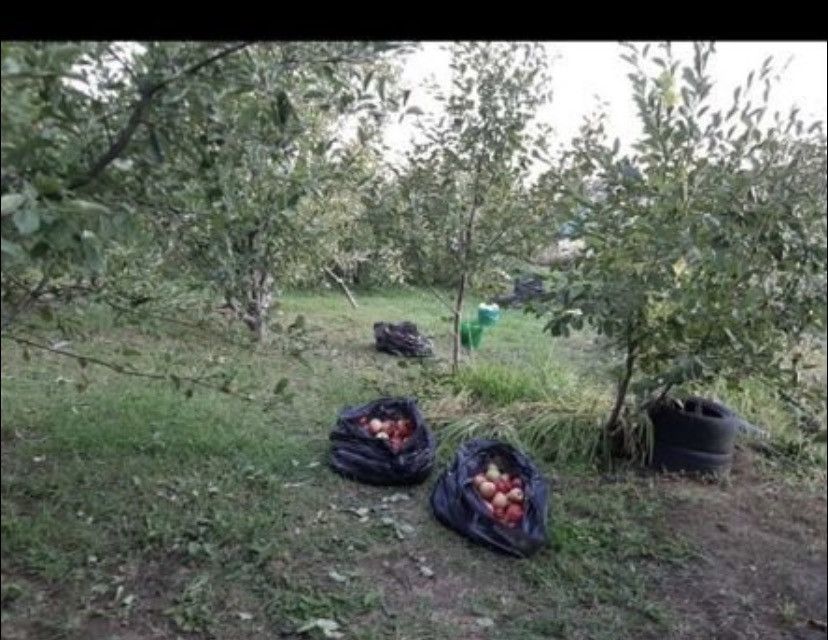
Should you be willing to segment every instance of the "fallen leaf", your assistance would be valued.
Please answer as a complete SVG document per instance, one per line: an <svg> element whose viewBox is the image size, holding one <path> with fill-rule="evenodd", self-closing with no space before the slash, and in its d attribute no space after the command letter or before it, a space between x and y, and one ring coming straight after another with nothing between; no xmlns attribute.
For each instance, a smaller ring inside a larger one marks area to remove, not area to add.
<svg viewBox="0 0 828 640"><path fill-rule="evenodd" d="M389 496L382 498L382 502L388 502L392 503L404 500L408 500L411 498L407 494L401 493L396 493Z"/></svg>
<svg viewBox="0 0 828 640"><path fill-rule="evenodd" d="M494 620L488 617L480 617L475 619L475 623L482 628L488 628L494 626Z"/></svg>
<svg viewBox="0 0 828 640"><path fill-rule="evenodd" d="M422 564L419 568L420 572L423 576L427 578L431 578L435 575L433 570L428 567Z"/></svg>
<svg viewBox="0 0 828 640"><path fill-rule="evenodd" d="M335 639L344 637L344 634L338 631L340 627L336 621L328 619L320 619L322 618L309 621L301 627L297 629L297 633L301 634L306 633L315 629L319 629L326 638L331 638Z"/></svg>
<svg viewBox="0 0 828 640"><path fill-rule="evenodd" d="M253 619L253 615L251 613L245 612L238 612L237 615L241 621L249 621Z"/></svg>
<svg viewBox="0 0 828 640"><path fill-rule="evenodd" d="M336 570L331 570L328 574L330 578L336 582L340 583L344 583L348 581L348 578L340 574Z"/></svg>

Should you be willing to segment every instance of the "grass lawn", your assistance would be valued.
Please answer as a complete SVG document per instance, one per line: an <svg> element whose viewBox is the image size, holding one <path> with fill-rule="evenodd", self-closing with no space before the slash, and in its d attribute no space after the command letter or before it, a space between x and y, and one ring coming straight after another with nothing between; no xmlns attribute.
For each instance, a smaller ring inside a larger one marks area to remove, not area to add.
<svg viewBox="0 0 828 640"><path fill-rule="evenodd" d="M756 385L740 392L714 391L772 434L779 455L761 456L742 444L732 476L716 483L655 476L629 466L607 473L591 464L595 425L610 401L609 352L588 334L553 340L540 332L541 322L518 311L505 311L500 323L484 335L482 349L466 359L458 379L447 379L445 359L407 366L373 350L373 321L411 319L433 338L439 355L450 354L450 327L440 303L423 291L356 294L360 307L353 310L339 293L289 294L282 308L286 322L303 313L315 344L301 363L277 348L244 348L242 330L225 332L232 340L145 320L139 328L96 308L79 317L70 347L81 353L126 359L147 371L171 362L182 375L231 365L239 385L267 391L287 376L294 399L262 411L262 403L197 389L190 399L172 384L127 376L48 353L30 353L6 340L2 349L2 638L324 638L456 638L549 639L824 637L817 624L826 617L825 447L800 441L784 412ZM441 442L441 467L462 437L498 434L523 443L553 481L549 547L528 561L493 555L440 526L429 513L427 498L439 468L424 485L405 490L364 486L339 478L326 468L329 430L340 407L394 394L417 395ZM519 418L529 405L553 408L544 420L530 424Z"/></svg>

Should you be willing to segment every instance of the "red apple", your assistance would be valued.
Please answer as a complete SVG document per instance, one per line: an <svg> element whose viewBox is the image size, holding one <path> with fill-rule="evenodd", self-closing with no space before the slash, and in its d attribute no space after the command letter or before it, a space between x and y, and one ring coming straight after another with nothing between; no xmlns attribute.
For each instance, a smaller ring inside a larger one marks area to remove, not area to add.
<svg viewBox="0 0 828 640"><path fill-rule="evenodd" d="M492 498L496 493L496 489L495 484L490 481L486 480L479 485L478 490L481 496L487 499Z"/></svg>
<svg viewBox="0 0 828 640"><path fill-rule="evenodd" d="M379 433L382 429L382 423L379 419L375 418L369 421L369 428L371 432L375 434Z"/></svg>
<svg viewBox="0 0 828 640"><path fill-rule="evenodd" d="M385 431L381 431L374 436L379 439L388 440L390 439L388 433L384 432Z"/></svg>
<svg viewBox="0 0 828 640"><path fill-rule="evenodd" d="M492 503L495 508L500 508L505 509L509 503L507 496L503 493L499 492L494 495L492 499Z"/></svg>
<svg viewBox="0 0 828 640"><path fill-rule="evenodd" d="M509 483L511 480L511 478L510 474L506 473L501 474L501 478L504 482Z"/></svg>
<svg viewBox="0 0 828 640"><path fill-rule="evenodd" d="M506 517L508 521L517 523L522 519L523 515L523 510L522 506L516 503L512 503L507 507L505 511Z"/></svg>
<svg viewBox="0 0 828 640"><path fill-rule="evenodd" d="M481 473L480 473L475 476L473 480L473 484L475 488L479 488L482 483L487 481L485 475Z"/></svg>
<svg viewBox="0 0 828 640"><path fill-rule="evenodd" d="M522 503L524 499L524 494L522 489L516 487L510 490L507 495L508 499L512 502L517 503Z"/></svg>
<svg viewBox="0 0 828 640"><path fill-rule="evenodd" d="M522 488L523 486L523 482L521 478L516 476L512 480L512 486L518 488Z"/></svg>
<svg viewBox="0 0 828 640"><path fill-rule="evenodd" d="M492 513L495 518L499 520L503 518L505 514L505 510L502 508L496 507L493 507Z"/></svg>

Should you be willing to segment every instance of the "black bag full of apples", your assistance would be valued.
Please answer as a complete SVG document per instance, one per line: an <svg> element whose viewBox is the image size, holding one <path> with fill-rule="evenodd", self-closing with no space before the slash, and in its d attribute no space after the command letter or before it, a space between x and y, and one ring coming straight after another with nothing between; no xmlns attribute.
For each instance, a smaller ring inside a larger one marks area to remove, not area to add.
<svg viewBox="0 0 828 640"><path fill-rule="evenodd" d="M410 398L383 398L362 406L344 408L339 414L335 428L330 434L331 446L330 465L333 470L347 478L377 485L411 485L423 482L431 472L435 461L436 441L414 399Z"/></svg>
<svg viewBox="0 0 828 640"><path fill-rule="evenodd" d="M521 558L528 557L546 545L549 484L534 463L525 455L510 445L492 440L475 439L464 444L459 450L451 466L442 473L431 494L431 507L438 521L469 539L496 551Z"/></svg>

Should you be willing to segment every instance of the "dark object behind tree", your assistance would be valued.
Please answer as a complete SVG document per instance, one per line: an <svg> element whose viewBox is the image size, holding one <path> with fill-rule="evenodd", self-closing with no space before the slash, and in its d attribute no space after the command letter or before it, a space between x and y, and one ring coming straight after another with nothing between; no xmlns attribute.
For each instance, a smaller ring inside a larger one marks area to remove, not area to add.
<svg viewBox="0 0 828 640"><path fill-rule="evenodd" d="M528 301L543 295L545 291L543 280L540 275L531 274L518 277L514 283L513 293L497 297L492 300L500 306L519 306Z"/></svg>

